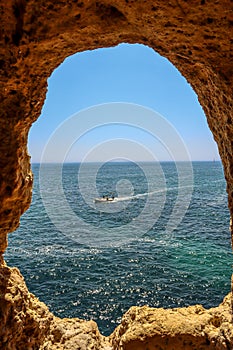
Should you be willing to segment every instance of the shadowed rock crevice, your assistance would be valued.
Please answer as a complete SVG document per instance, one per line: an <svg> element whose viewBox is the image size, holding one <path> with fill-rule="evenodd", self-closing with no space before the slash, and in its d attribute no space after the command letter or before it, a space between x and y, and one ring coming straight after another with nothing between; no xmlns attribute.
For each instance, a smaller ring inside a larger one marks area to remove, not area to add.
<svg viewBox="0 0 233 350"><path fill-rule="evenodd" d="M15 0L15 1L13 4L13 13L16 19L15 31L13 32L12 37L13 45L14 43L17 47L18 46L23 35L24 16L24 14L26 10L26 1L24 0Z"/></svg>
<svg viewBox="0 0 233 350"><path fill-rule="evenodd" d="M46 1L27 0L0 0L1 29L0 34L0 73L1 77L0 98L0 130L1 136L0 155L0 256L3 264L3 253L7 245L7 234L18 228L20 217L30 204L32 188L32 175L30 167L30 158L27 151L27 137L30 126L40 115L47 91L47 80L55 69L66 57L81 51L114 46L122 42L146 44L171 61L192 86L206 115L208 124L218 145L226 179L230 214L233 215L233 107L232 103L233 89L233 57L232 42L233 4L230 0L212 2L204 0L196 1L188 1L174 0L161 2L156 0L143 1L119 0L115 1L73 0ZM1 296L0 332L3 349L58 349L79 348L69 339L68 330L87 323L75 320L58 320L43 306L28 292L22 278L16 270L7 270L6 266L2 264L1 271L3 284L12 281L7 293ZM153 333L147 326L148 314L157 312L148 310L138 323L131 319L127 331L124 327L124 322L111 338L115 349L149 349L158 343L157 348L170 349L162 340L182 342L189 349L195 349L194 341L203 342L203 348L228 349L233 346L230 316L232 309L228 298L225 304L216 308L220 322L214 324L208 319L204 322L201 315L196 316L196 325L191 333L186 328L182 332L182 309L176 313L179 317L173 320L175 330L171 336L167 321L172 322L173 311L160 310L167 318L159 333ZM93 349L104 349L101 338L97 330L95 338L92 324L87 332L91 337L83 335L81 349L89 349L91 343ZM64 322L63 326L66 330L51 336L59 323ZM187 312L193 317L192 309L187 308ZM209 315L209 311L203 311L203 315ZM92 338L98 339L92 345ZM152 322L154 330L157 323ZM42 318L41 309L45 310ZM135 330L141 329L133 335Z"/></svg>
<svg viewBox="0 0 233 350"><path fill-rule="evenodd" d="M108 23L109 25L118 23L122 21L126 21L126 18L123 13L118 10L115 6L102 3L98 2L96 2L96 13L100 18L103 21Z"/></svg>

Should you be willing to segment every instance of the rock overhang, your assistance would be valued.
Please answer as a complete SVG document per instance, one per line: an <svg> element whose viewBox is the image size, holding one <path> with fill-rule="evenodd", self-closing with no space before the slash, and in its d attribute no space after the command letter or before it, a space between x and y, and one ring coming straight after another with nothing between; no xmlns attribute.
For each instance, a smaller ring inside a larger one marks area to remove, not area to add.
<svg viewBox="0 0 233 350"><path fill-rule="evenodd" d="M233 212L233 107L232 99L233 93L233 39L233 5L230 0L211 3L205 0L193 1L172 0L168 2L119 0L113 2L108 0L96 1L60 1L56 3L52 1L12 0L7 2L1 1L1 48L0 71L2 81L1 92L0 128L2 137L0 148L1 155L0 194L1 201L0 216L0 252L2 257L7 245L7 234L18 228L20 216L30 206L32 187L32 175L30 165L30 157L27 151L27 136L31 125L39 116L45 99L47 88L47 80L55 68L67 57L77 52L116 45L120 43L139 43L147 45L172 62L192 86L206 115L208 124L218 145L227 183L229 208L231 216Z"/></svg>

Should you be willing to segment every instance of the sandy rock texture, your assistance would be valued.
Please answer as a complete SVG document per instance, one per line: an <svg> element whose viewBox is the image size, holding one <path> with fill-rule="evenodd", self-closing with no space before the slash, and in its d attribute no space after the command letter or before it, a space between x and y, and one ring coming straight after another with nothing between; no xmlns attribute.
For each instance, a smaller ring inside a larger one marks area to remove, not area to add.
<svg viewBox="0 0 233 350"><path fill-rule="evenodd" d="M27 137L30 126L39 117L47 91L47 80L55 68L67 57L77 52L116 45L123 42L146 44L168 59L174 64L193 87L205 112L209 126L218 145L224 168L231 216L233 216L233 107L232 103L233 89L233 2L229 0L171 0L167 1L151 0L101 0L97 1L91 0L0 0L0 74L1 78L0 93L0 204L0 262L3 264L3 255L7 245L7 234L18 228L20 216L30 205L33 178L30 165L30 158L27 151ZM9 345L0 345L5 349L38 349L43 340L50 341L47 333L47 324L52 316L44 305L31 311L33 296L26 298L26 289L19 290L10 287L7 299L1 297L0 332L7 335L2 341ZM1 273L4 287L7 280L21 278L16 270L10 270L2 264ZM8 308L12 293L12 298L17 292L19 304L14 301L11 310L17 305L17 317L12 317ZM115 339L114 347L124 346L128 349L133 349L128 341L122 340L122 345ZM179 317L176 323L178 332L174 332L174 338L181 331ZM161 337L166 337L167 327L161 329ZM91 335L95 326L91 322L88 326ZM72 329L76 333L73 321L67 321ZM139 350L141 336L134 348ZM186 345L187 349L191 349L193 345ZM119 338L119 332L114 336ZM229 350L233 345L227 345ZM211 340L209 347L213 346ZM172 313L166 316L172 317Z"/></svg>
<svg viewBox="0 0 233 350"><path fill-rule="evenodd" d="M114 349L123 350L162 350L160 349L172 350L199 349L197 350L211 349L232 349L233 339L233 326L231 323L231 295L229 294L218 308L214 308L207 310L200 305L191 306L186 308L168 309L154 309L146 306L142 307L131 307L127 313L123 317L121 323L110 337Z"/></svg>

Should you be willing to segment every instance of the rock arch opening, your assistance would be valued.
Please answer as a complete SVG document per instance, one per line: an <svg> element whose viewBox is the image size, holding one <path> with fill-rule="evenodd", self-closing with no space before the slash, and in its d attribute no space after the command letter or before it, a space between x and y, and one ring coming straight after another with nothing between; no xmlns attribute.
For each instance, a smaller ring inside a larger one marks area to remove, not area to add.
<svg viewBox="0 0 233 350"><path fill-rule="evenodd" d="M190 3L173 1L166 3L148 1L143 3L119 0L115 5L108 1L96 2L76 1L56 4L48 2L39 5L33 1L13 1L1 6L1 22L3 26L1 38L1 70L2 84L1 133L4 137L1 147L1 173L0 192L2 205L0 210L1 226L0 246L1 254L1 309L2 318L1 339L2 343L9 348L20 347L41 347L57 345L66 342L67 325L50 314L44 305L38 304L35 298L29 294L20 275L16 269L9 269L3 263L3 254L7 245L7 234L18 226L20 215L30 206L32 182L29 157L27 153L27 140L28 130L32 122L38 118L45 98L47 79L55 68L68 56L74 53L96 48L113 46L123 42L146 44L170 60L190 83L196 92L207 117L209 126L218 145L227 182L228 202L231 216L233 211L232 170L232 137L233 133L232 120L232 42L231 38L232 24L232 5L230 1L211 4L204 1ZM178 327L174 329L169 322L159 330L154 326L142 340L139 326L137 335L130 333L130 322L139 321L139 325L147 321L143 310L132 310L126 317L123 325L112 339L112 346L116 348L120 346L124 349L143 348L146 343L166 346L163 340L166 333L166 344L177 341L181 350L189 340L190 348L195 348L195 341L204 348L230 348L232 343L231 302L229 296L221 307L208 311L196 307L189 311L195 315L196 323L187 322L188 318L182 319L185 311L176 312ZM95 344L96 349L108 346L96 330L94 325L89 323L87 344ZM78 323L81 330L84 324L70 320L70 326L73 330L73 340L78 337L75 328ZM164 318L170 320L174 313L161 313L155 323ZM200 323L204 333L200 332ZM195 339L190 335L195 333Z"/></svg>
<svg viewBox="0 0 233 350"><path fill-rule="evenodd" d="M98 324L101 331L108 335L113 329L129 306L146 304L158 307L175 307L201 303L206 307L217 306L230 288L230 270L229 247L217 244L224 234L226 243L228 235L228 218L224 196L224 182L220 164L212 162L212 157L217 159L215 146L206 140L210 135L205 133L203 149L210 147L211 151L206 153L195 150L203 142L200 136L204 117L201 109L191 89L170 65L148 48L137 45L133 46L125 45L117 48L101 50L87 54L79 60L80 55L69 58L71 69L67 63L64 68L59 67L57 74L49 86L47 106L43 113L42 125L34 130L35 142L32 135L33 162L40 161L38 154L48 141L45 136L49 139L57 119L61 122L65 115L74 114L74 109L81 109L77 106L85 98L86 105L100 102L106 103L113 100L138 103L145 93L149 105L156 99L155 106L162 106L164 114L173 114L173 123L177 123L180 129L183 122L183 135L186 145L189 141L189 130L197 127L198 142L188 144L193 160L211 160L203 166L199 163L193 163L195 182L200 175L200 180L193 184L195 193L187 218L172 239L165 237L165 220L156 221L146 236L128 246L123 241L122 246L107 250L100 246L91 247L80 245L59 233L50 221L39 195L39 166L34 165L35 197L31 209L23 220L24 225L11 242L12 256L8 256L9 264L18 266L17 258L25 264L21 269L31 290L60 317L70 317L93 318ZM132 138L151 149L151 143L141 137L138 138L123 125L114 129L110 122L118 122L116 117L108 120L109 124L101 133L107 135L106 139L98 136L97 143L116 138ZM75 205L79 207L75 189L77 185L77 166L67 165L64 169L64 177L70 177L71 188L66 188L69 198L74 191L74 197L70 203L73 211ZM166 218L170 215L169 201L174 205L172 197L177 197L176 188L166 177L167 184L163 191L167 191L166 208L161 214ZM174 159L168 157L153 139L155 145L153 151L157 161L183 161L182 155L174 154ZM87 137L64 162L81 162L80 150L84 143L91 142ZM123 172L128 181L127 172L138 171L131 166L121 165L118 170L114 165L111 178L119 179L119 171ZM59 147L65 147L60 139L53 153L54 158L44 159L49 162L61 162ZM176 176L176 172L170 164L163 164L163 172L168 176ZM123 219L136 217L128 210L116 218L115 225ZM219 217L215 210L219 208L221 200L224 215ZM87 145L84 153L97 146L95 142ZM134 196L146 194L144 189L138 189ZM96 219L92 211L85 220ZM114 151L108 148L109 160L113 157ZM208 181L215 183L214 188L206 187ZM52 177L51 168L47 168L47 177ZM133 160L137 162L147 161L139 157ZM134 259L133 249L137 250L138 258ZM138 74L133 84L128 81ZM85 118L80 118L80 123L85 124ZM96 138L95 133L91 133L90 138ZM203 199L198 198L198 193L202 193ZM164 79L167 69L170 74ZM136 55L137 63L132 67ZM137 112L129 109L128 114ZM112 96L109 90L114 86ZM101 110L94 112L101 116ZM140 134L139 127L134 133ZM214 195L206 196L205 191ZM109 267L107 272L103 262ZM87 65L83 64L85 60L89 60ZM180 106L175 112L175 105ZM146 120L146 115L139 115ZM93 161L104 161L97 158ZM188 113L193 114L186 119ZM201 208L198 213L197 204ZM80 226L75 230L83 230ZM209 293L213 297L209 301ZM58 204L62 201L57 197ZM123 232L127 235L124 225ZM91 103L87 98L88 93L90 98ZM30 266L27 265L30 256ZM88 280L91 286L87 288ZM212 220L206 221L207 216ZM110 60L112 65L107 66ZM137 175L140 183L140 174ZM218 233L217 226L221 227ZM91 66L93 71L89 72ZM205 226L205 230L200 229Z"/></svg>

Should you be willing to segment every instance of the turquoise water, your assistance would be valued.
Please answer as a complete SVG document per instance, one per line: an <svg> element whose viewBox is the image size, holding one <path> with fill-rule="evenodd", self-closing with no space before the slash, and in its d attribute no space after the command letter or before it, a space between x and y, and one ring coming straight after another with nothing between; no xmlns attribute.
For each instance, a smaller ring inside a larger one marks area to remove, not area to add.
<svg viewBox="0 0 233 350"><path fill-rule="evenodd" d="M164 179L154 163L141 166L131 163L109 163L102 166L97 172L96 185L99 196L117 190L123 200L118 206L107 204L93 205L94 192L90 185L92 164L85 168L84 192L91 201L86 204L78 179L79 164L64 164L62 174L62 185L65 197L70 209L79 220L78 224L69 220L65 234L58 231L46 212L41 197L39 185L39 165L33 164L34 180L33 202L29 210L22 216L20 229L9 235L9 246L5 255L8 265L19 267L31 292L43 300L58 317L76 317L95 320L103 334L109 334L120 321L122 315L132 305L148 305L154 307L177 307L202 303L206 308L218 305L230 290L230 281L232 261L229 227L229 215L227 204L226 186L220 162L193 162L194 181L192 197L185 216L172 233L166 229L178 195L178 178L175 163L161 163ZM62 214L59 210L64 201L59 196L59 191L52 192L54 180L57 175L56 169L57 165L47 165L46 192L53 200L51 208L58 212L56 220L65 225L66 213ZM180 184L181 202L187 199L187 187ZM140 216L149 200L151 204L145 214ZM150 225L148 232L144 229L149 221ZM155 221L150 222L152 215L156 217ZM133 231L129 225L134 222ZM114 229L119 229L116 237ZM104 239L100 234L104 231Z"/></svg>

